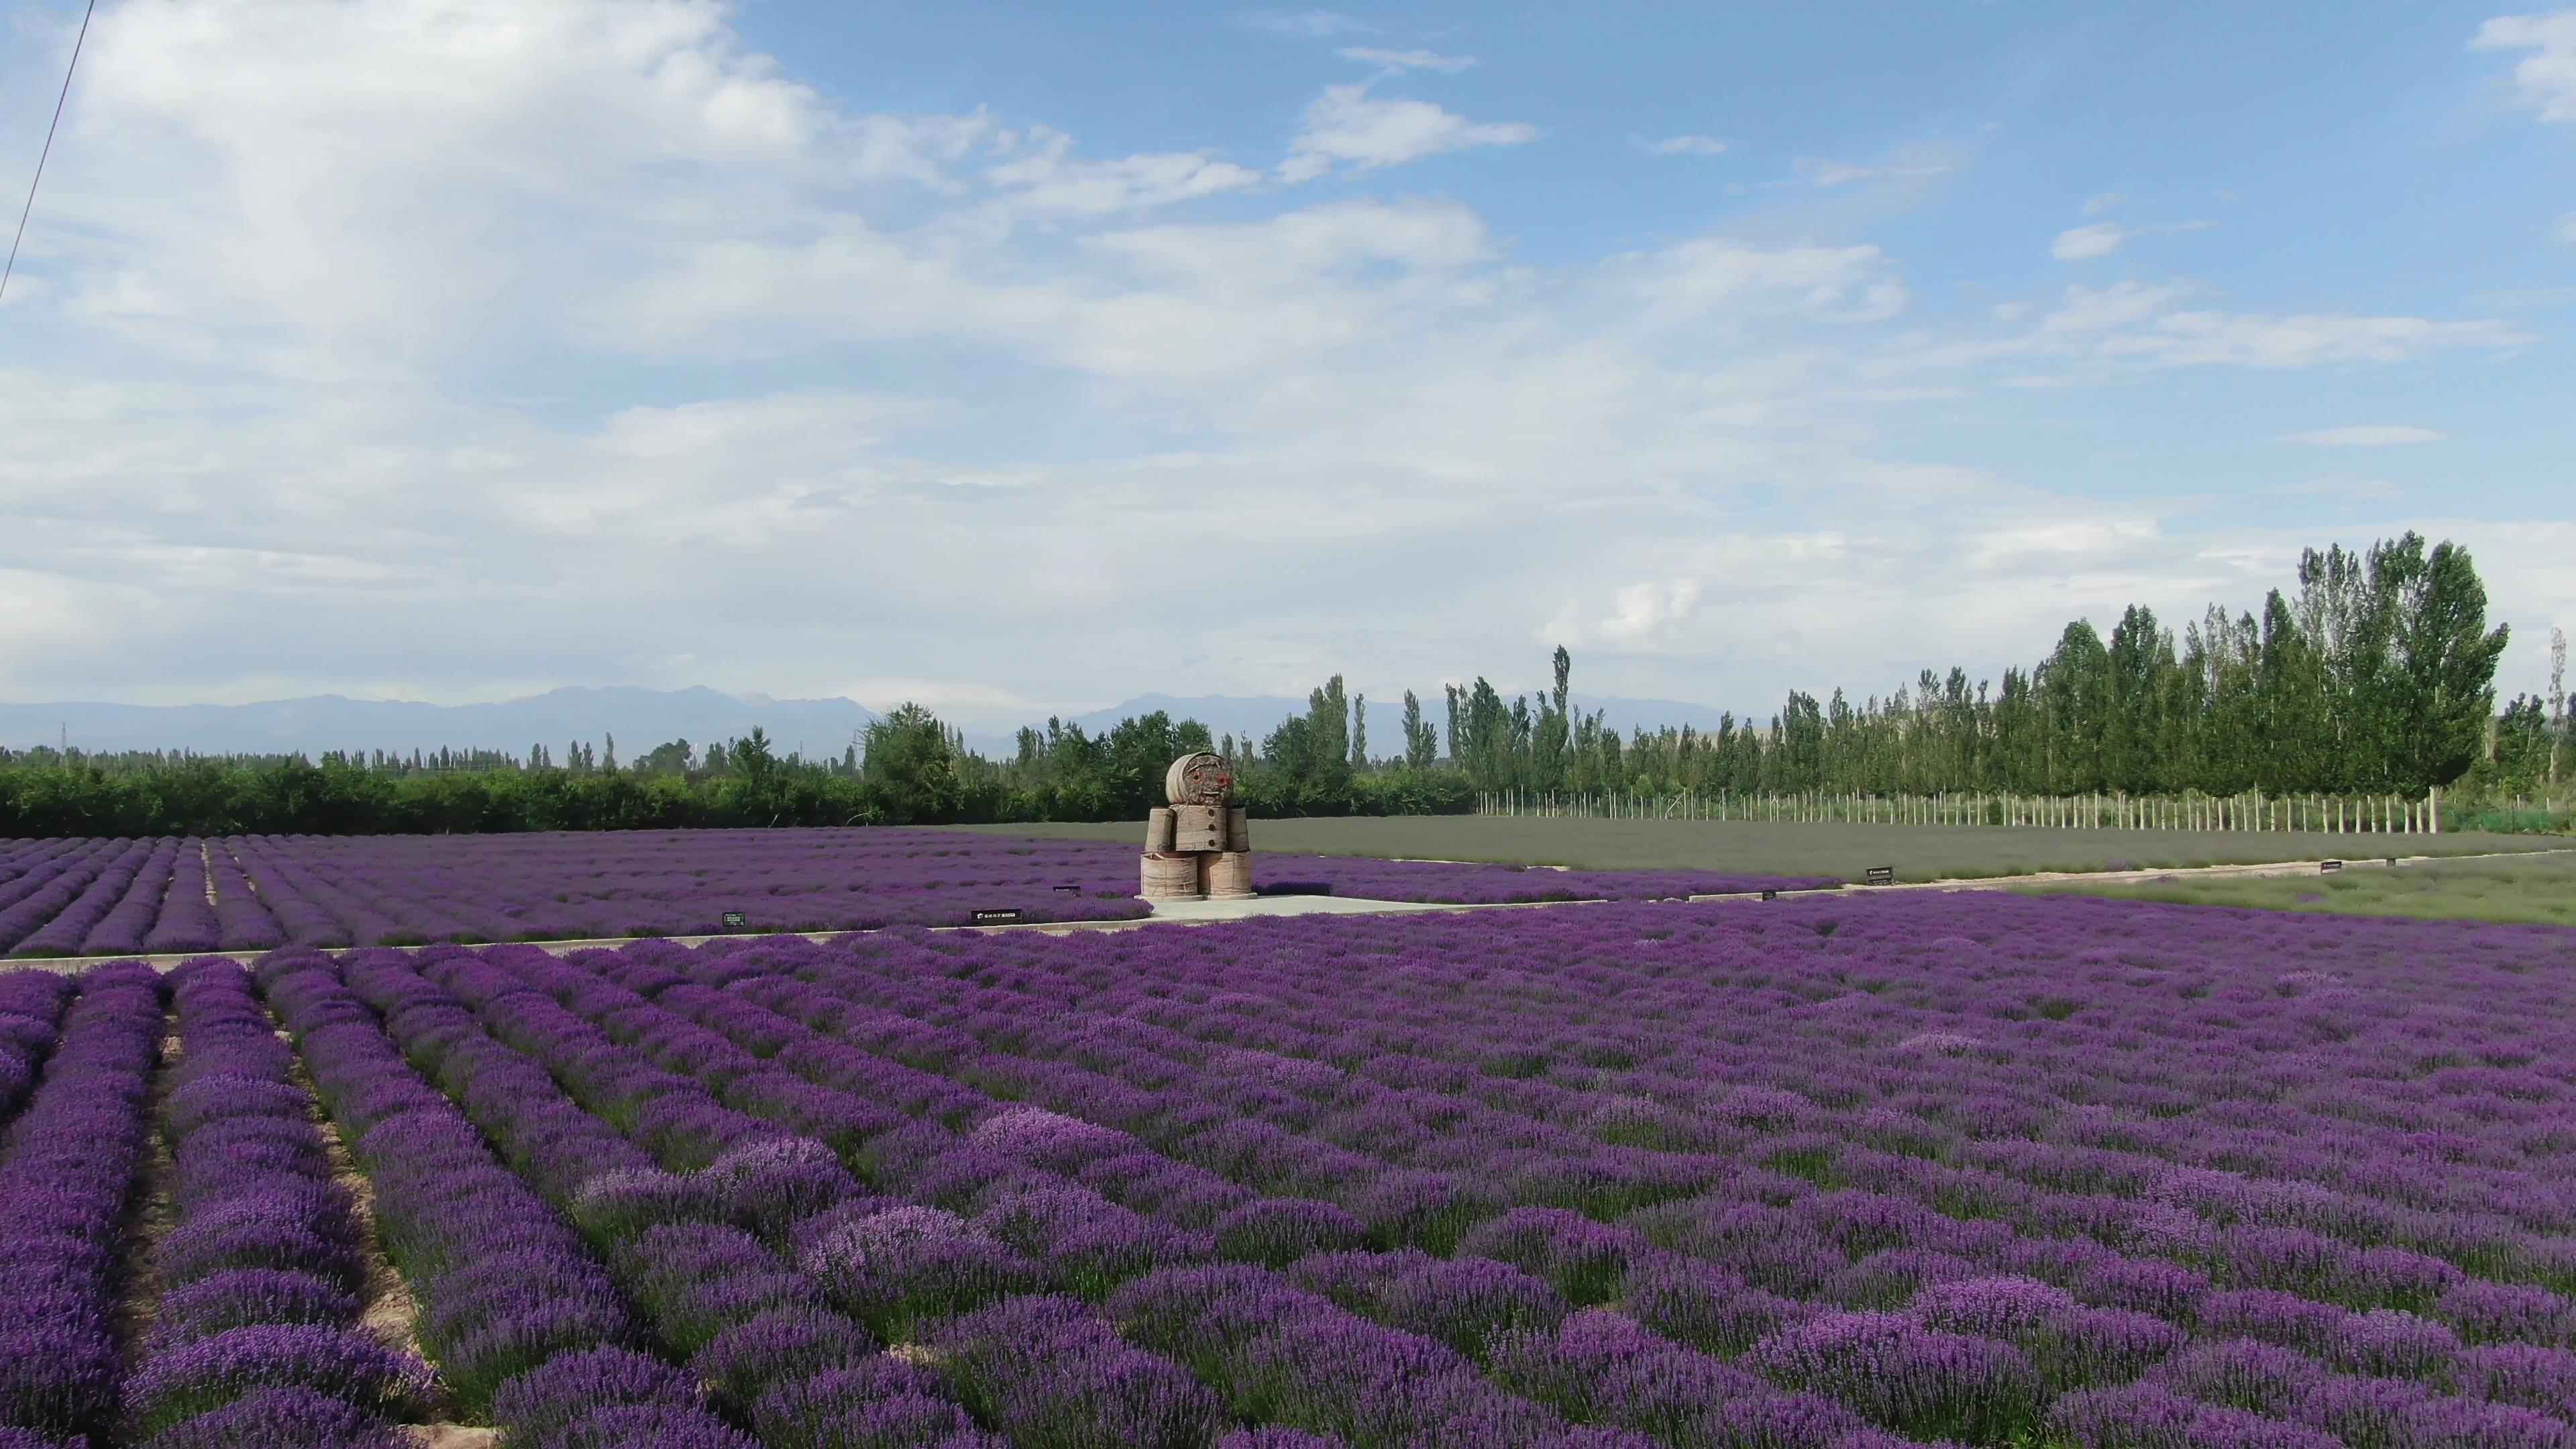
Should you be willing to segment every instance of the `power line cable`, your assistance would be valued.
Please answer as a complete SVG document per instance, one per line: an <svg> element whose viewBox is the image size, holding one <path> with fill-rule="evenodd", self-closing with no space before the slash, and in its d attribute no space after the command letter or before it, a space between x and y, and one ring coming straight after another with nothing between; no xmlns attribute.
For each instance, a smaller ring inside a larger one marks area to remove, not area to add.
<svg viewBox="0 0 2576 1449"><path fill-rule="evenodd" d="M14 264L23 240L32 206L59 124L87 31L96 6L96 0L88 0L72 54L37 166L5 266L0 266L0 297L5 297L6 283L14 272Z"/></svg>

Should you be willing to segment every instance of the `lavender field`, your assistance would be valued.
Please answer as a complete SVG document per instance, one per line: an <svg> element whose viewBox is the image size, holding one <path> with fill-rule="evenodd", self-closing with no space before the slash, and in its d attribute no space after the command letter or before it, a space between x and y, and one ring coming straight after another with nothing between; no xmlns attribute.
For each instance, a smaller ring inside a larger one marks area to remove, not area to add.
<svg viewBox="0 0 2576 1449"><path fill-rule="evenodd" d="M456 836L236 837L0 841L0 953L30 958L320 947L707 935L726 931L725 913L741 912L748 930L813 932L967 924L976 910L1019 910L1024 921L1117 920L1144 916L1134 845L899 829L801 829ZM1639 899L1829 882L1801 877L1701 871L1561 871L1510 866L1260 855L1256 879L1370 899L1483 903L1575 899Z"/></svg>
<svg viewBox="0 0 2576 1449"><path fill-rule="evenodd" d="M494 1424L510 1446L1013 1446L1885 1449L1912 1442L2117 1449L2569 1449L2576 1422L2576 931L2358 920L2066 898L1970 896L1573 906L1549 912L1273 920L1076 935L886 933L547 953L526 945L276 952L259 964L0 975L0 1424L0 1446L395 1445L403 1424Z"/></svg>

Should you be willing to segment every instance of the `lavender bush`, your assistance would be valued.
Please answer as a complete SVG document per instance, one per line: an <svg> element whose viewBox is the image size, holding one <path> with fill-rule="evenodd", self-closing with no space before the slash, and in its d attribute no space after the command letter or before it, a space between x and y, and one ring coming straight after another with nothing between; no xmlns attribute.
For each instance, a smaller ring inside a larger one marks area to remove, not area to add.
<svg viewBox="0 0 2576 1449"><path fill-rule="evenodd" d="M118 1231L145 1149L145 1096L162 1037L162 982L139 965L108 965L88 971L63 1019L62 1033L29 1103L0 1140L0 1424L62 1438L108 1428L118 1405L120 1366L116 1333Z"/></svg>
<svg viewBox="0 0 2576 1449"><path fill-rule="evenodd" d="M1030 921L1133 919L1149 913L1136 897L1136 850L1108 842L872 828L449 836L279 837L42 842L23 850L19 875L0 863L0 948L24 956L350 946L717 934L736 911L758 932L816 932L968 924L977 909L1011 909ZM1477 903L1674 898L1697 894L1833 885L1830 879L1690 871L1604 871L1263 853L1257 860L1268 890L1414 902Z"/></svg>

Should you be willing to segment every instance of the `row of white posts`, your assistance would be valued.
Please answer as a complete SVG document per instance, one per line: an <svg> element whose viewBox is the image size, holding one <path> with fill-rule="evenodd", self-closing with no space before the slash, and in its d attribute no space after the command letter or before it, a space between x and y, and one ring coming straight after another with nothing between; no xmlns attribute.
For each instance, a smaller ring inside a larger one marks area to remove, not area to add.
<svg viewBox="0 0 2576 1449"><path fill-rule="evenodd" d="M2396 795L2267 797L2262 795L2149 797L2103 794L2040 796L1976 793L1897 796L1814 792L1753 794L1685 792L1665 795L1518 791L1481 792L1477 814L1497 816L2039 827L2073 829L2166 829L2204 831L2308 831L2339 834L2439 834L2440 792L2435 788L2419 800Z"/></svg>

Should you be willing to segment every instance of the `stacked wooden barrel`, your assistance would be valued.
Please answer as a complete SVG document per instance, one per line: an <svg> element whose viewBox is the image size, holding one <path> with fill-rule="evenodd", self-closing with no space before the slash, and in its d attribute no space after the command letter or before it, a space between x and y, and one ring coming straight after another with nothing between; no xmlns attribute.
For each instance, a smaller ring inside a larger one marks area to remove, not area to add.
<svg viewBox="0 0 2576 1449"><path fill-rule="evenodd" d="M1252 896L1248 811L1232 804L1233 777L1230 764L1220 755L1201 751L1176 759L1166 772L1167 807L1151 809L1141 867L1141 894L1148 899L1238 899Z"/></svg>

